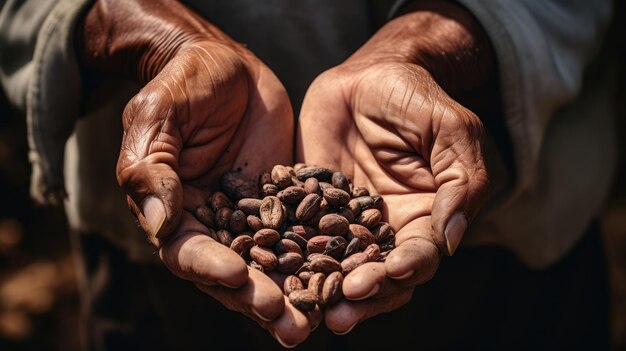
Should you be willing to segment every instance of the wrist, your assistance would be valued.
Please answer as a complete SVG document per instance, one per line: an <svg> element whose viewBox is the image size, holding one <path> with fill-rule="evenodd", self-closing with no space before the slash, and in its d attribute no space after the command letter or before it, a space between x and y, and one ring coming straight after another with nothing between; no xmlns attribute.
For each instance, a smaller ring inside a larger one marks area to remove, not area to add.
<svg viewBox="0 0 626 351"><path fill-rule="evenodd" d="M398 17L391 20L376 33L351 59L361 59L366 57L373 62L389 61L413 63L425 68L448 94L453 96L484 87L494 80L496 70L494 53L488 38L480 24L467 10L456 4L445 1L430 0L410 3L404 7Z"/></svg>
<svg viewBox="0 0 626 351"><path fill-rule="evenodd" d="M128 75L143 82L147 82L156 76L167 63L185 46L202 41L228 42L231 46L233 41L205 20L177 1L167 0L97 0L84 19L78 32L79 56L81 63L90 68L102 69Z"/></svg>

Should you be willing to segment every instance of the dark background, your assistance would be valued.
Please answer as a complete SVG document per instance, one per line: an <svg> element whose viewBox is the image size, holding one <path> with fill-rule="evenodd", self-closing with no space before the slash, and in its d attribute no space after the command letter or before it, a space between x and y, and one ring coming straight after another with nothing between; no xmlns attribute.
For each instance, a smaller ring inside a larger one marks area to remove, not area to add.
<svg viewBox="0 0 626 351"><path fill-rule="evenodd" d="M65 216L61 208L37 208L31 203L28 195L29 177L25 123L23 119L16 116L7 108L4 97L0 96L0 183L0 350L76 350L79 344L78 327L78 301L73 259L71 255ZM611 321L613 350L626 350L626 65L626 7L622 1L616 1L617 12L607 39L607 49L612 52L618 61L619 75L615 99L617 119L620 161L611 198L601 216L601 221L611 285Z"/></svg>

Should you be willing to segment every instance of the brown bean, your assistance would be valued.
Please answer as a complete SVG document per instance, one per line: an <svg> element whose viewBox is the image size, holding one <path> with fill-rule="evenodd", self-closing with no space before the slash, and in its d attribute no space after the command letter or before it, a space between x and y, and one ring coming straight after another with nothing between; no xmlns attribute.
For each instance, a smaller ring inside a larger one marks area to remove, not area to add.
<svg viewBox="0 0 626 351"><path fill-rule="evenodd" d="M318 225L321 232L328 235L335 236L341 236L345 235L348 231L350 222L344 217L337 214L325 214L320 220Z"/></svg>
<svg viewBox="0 0 626 351"><path fill-rule="evenodd" d="M233 210L227 207L222 207L217 210L215 216L215 226L220 229L228 229L230 224L230 219L232 215L233 211Z"/></svg>
<svg viewBox="0 0 626 351"><path fill-rule="evenodd" d="M286 228L286 231L292 231L301 236L307 240L318 234L318 230L315 228L310 226L302 225L293 225Z"/></svg>
<svg viewBox="0 0 626 351"><path fill-rule="evenodd" d="M254 215L250 215L246 217L246 219L247 223L251 230L255 232L259 230L264 228L263 224L260 218Z"/></svg>
<svg viewBox="0 0 626 351"><path fill-rule="evenodd" d="M240 210L234 210L231 216L229 225L232 232L235 233L240 233L246 230L247 228L247 220L246 216L244 212Z"/></svg>
<svg viewBox="0 0 626 351"><path fill-rule="evenodd" d="M216 231L216 235L219 242L224 245L230 247L231 244L233 240L233 236L232 235L229 231L224 229L219 229L221 230Z"/></svg>
<svg viewBox="0 0 626 351"><path fill-rule="evenodd" d="M312 193L316 194L321 195L321 190L319 185L319 181L315 178L307 178L304 184L304 189L307 194L312 194Z"/></svg>
<svg viewBox="0 0 626 351"><path fill-rule="evenodd" d="M292 292L296 290L299 290L304 289L304 285L301 280L297 276L293 275L288 275L290 276L287 276L284 282L283 287L284 294L287 296Z"/></svg>
<svg viewBox="0 0 626 351"><path fill-rule="evenodd" d="M366 189L368 188L360 187L354 187L354 189L352 191L352 197L355 198L363 196L369 196L369 191Z"/></svg>
<svg viewBox="0 0 626 351"><path fill-rule="evenodd" d="M327 275L335 271L341 271L342 268L339 262L333 258L326 255L320 254L310 261L310 269L315 272L321 272Z"/></svg>
<svg viewBox="0 0 626 351"><path fill-rule="evenodd" d="M298 234L294 232L290 231L286 231L283 233L283 237L290 240L294 241L302 250L305 250L307 245L307 240Z"/></svg>
<svg viewBox="0 0 626 351"><path fill-rule="evenodd" d="M213 193L210 200L211 206L214 211L216 211L224 207L232 208L234 206L233 205L230 199L222 192L217 191Z"/></svg>
<svg viewBox="0 0 626 351"><path fill-rule="evenodd" d="M285 218L284 210L282 204L278 198L274 196L268 196L263 199L259 211L261 220L266 228L276 229L275 230L279 229L284 222Z"/></svg>
<svg viewBox="0 0 626 351"><path fill-rule="evenodd" d="M304 286L308 286L308 283L314 272L308 271L309 270L306 270L299 272L298 276L304 285Z"/></svg>
<svg viewBox="0 0 626 351"><path fill-rule="evenodd" d="M348 274L361 265L365 263L369 262L369 258L367 254L363 252L358 252L348 257L341 262L341 269L344 275Z"/></svg>
<svg viewBox="0 0 626 351"><path fill-rule="evenodd" d="M278 263L276 269L278 271L285 274L293 274L303 265L304 261L302 255L292 252L288 252L278 256Z"/></svg>
<svg viewBox="0 0 626 351"><path fill-rule="evenodd" d="M335 188L331 188L323 190L323 196L331 207L337 208L345 206L349 203L350 199L349 193L343 190Z"/></svg>
<svg viewBox="0 0 626 351"><path fill-rule="evenodd" d="M380 222L382 218L382 214L380 210L374 208L370 208L361 212L361 214L356 218L355 222L364 226L369 229L373 228L375 226Z"/></svg>
<svg viewBox="0 0 626 351"><path fill-rule="evenodd" d="M351 239L346 248L343 258L345 261L345 258L350 256L360 251L361 243L360 239L357 237L355 237Z"/></svg>
<svg viewBox="0 0 626 351"><path fill-rule="evenodd" d="M323 285L321 299L320 304L325 307L334 305L343 297L342 286L344 275L340 272L334 272L327 276Z"/></svg>
<svg viewBox="0 0 626 351"><path fill-rule="evenodd" d="M291 304L299 310L306 312L315 309L318 299L316 295L308 290L303 289L301 290L295 290L289 294L289 300Z"/></svg>
<svg viewBox="0 0 626 351"><path fill-rule="evenodd" d="M299 245L294 241L289 239L284 238L282 239L281 239L276 243L274 247L274 251L279 255L287 252L292 252L297 253L303 256L303 252Z"/></svg>
<svg viewBox="0 0 626 351"><path fill-rule="evenodd" d="M290 204L298 204L307 195L306 191L302 188L297 186L289 186L283 190L278 193L277 197L285 203Z"/></svg>
<svg viewBox="0 0 626 351"><path fill-rule="evenodd" d="M341 216L345 218L348 222L349 223L354 223L355 221L355 217L352 211L347 207L340 207L336 212L336 214Z"/></svg>
<svg viewBox="0 0 626 351"><path fill-rule="evenodd" d="M338 260L342 259L346 250L347 246L347 240L343 237L339 236L335 236L330 239L326 244L323 253L332 257Z"/></svg>
<svg viewBox="0 0 626 351"><path fill-rule="evenodd" d="M333 237L326 235L320 235L312 238L308 240L307 245L307 250L309 254L314 253L322 253L325 249L327 242Z"/></svg>
<svg viewBox="0 0 626 351"><path fill-rule="evenodd" d="M302 181L306 181L307 178L315 178L320 181L330 181L333 173L330 169L325 168L321 167L306 167L299 169L296 173L297 178Z"/></svg>
<svg viewBox="0 0 626 351"><path fill-rule="evenodd" d="M238 171L229 171L224 173L220 179L221 188L227 196L231 199L237 200L243 198L259 198L259 188L255 181L252 180Z"/></svg>
<svg viewBox="0 0 626 351"><path fill-rule="evenodd" d="M248 255L250 250L254 246L254 242L252 238L246 235L240 235L232 240L230 248L238 254L243 257Z"/></svg>
<svg viewBox="0 0 626 351"><path fill-rule="evenodd" d="M195 218L208 228L212 228L214 226L214 222L215 214L208 206L202 205L197 207L194 211L194 214Z"/></svg>
<svg viewBox="0 0 626 351"><path fill-rule="evenodd" d="M350 224L348 233L346 237L349 241L356 237L360 239L360 249L362 250L369 245L375 242L375 239L372 233L365 227L361 225L357 224Z"/></svg>
<svg viewBox="0 0 626 351"><path fill-rule="evenodd" d="M321 199L320 195L314 194L309 194L301 201L296 210L296 218L300 221L304 222L310 219L319 211Z"/></svg>
<svg viewBox="0 0 626 351"><path fill-rule="evenodd" d="M381 222L373 228L372 227L371 231L375 238L375 242L380 244L386 240L390 237L394 235L393 230L389 224L385 222Z"/></svg>
<svg viewBox="0 0 626 351"><path fill-rule="evenodd" d="M342 190L349 194L350 194L350 184L348 180L345 175L341 172L334 172L331 179L331 182L334 187Z"/></svg>
<svg viewBox="0 0 626 351"><path fill-rule="evenodd" d="M274 252L268 248L255 245L251 248L250 253L250 257L264 268L264 270L269 271L274 270L278 263L278 259Z"/></svg>
<svg viewBox="0 0 626 351"><path fill-rule="evenodd" d="M292 169L291 171L290 168L281 165L277 165L273 167L271 173L271 177L273 182L278 188L283 189L293 184L291 178L294 174Z"/></svg>
<svg viewBox="0 0 626 351"><path fill-rule="evenodd" d="M276 196L278 193L280 189L275 185L273 184L264 184L262 188L262 193L263 197L272 196Z"/></svg>
<svg viewBox="0 0 626 351"><path fill-rule="evenodd" d="M270 247L277 243L280 239L280 234L276 230L269 228L264 228L254 233L253 239L256 245L266 247Z"/></svg>
<svg viewBox="0 0 626 351"><path fill-rule="evenodd" d="M313 274L309 280L307 287L308 290L314 293L318 297L318 301L320 301L321 300L324 281L326 277L324 273L319 272L314 274Z"/></svg>
<svg viewBox="0 0 626 351"><path fill-rule="evenodd" d="M259 211L262 201L263 200L252 198L242 198L244 199L240 199L237 203L237 208L242 211L247 215L254 215L258 216L259 215Z"/></svg>

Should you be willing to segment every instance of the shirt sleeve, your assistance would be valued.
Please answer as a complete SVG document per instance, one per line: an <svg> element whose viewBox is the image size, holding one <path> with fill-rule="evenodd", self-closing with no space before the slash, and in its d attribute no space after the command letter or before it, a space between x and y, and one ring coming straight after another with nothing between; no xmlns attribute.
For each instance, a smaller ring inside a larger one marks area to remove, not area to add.
<svg viewBox="0 0 626 351"><path fill-rule="evenodd" d="M9 0L0 2L0 84L11 104L20 112L26 115L29 147L29 159L32 165L31 194L35 200L41 203L61 203L65 195L63 177L63 159L65 143L73 129L78 113L81 86L80 73L74 50L74 29L91 0Z"/></svg>

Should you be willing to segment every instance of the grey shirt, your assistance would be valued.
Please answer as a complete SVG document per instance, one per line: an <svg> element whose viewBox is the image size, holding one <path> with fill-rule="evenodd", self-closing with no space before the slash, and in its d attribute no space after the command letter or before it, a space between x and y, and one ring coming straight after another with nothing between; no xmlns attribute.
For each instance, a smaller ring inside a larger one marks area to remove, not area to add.
<svg viewBox="0 0 626 351"><path fill-rule="evenodd" d="M499 245L512 251L530 267L541 268L555 262L572 247L601 208L608 191L615 163L613 130L608 88L602 70L583 75L595 55L610 17L611 1L518 1L510 0L478 1L460 0L481 22L494 46L499 66L506 124L513 145L514 169L507 168L494 144L488 142L486 152L491 167L492 199L464 239L464 245ZM74 126L79 114L80 77L73 51L73 33L76 21L89 2L84 0L6 1L0 15L0 82L11 102L27 115L33 168L33 196L44 203L59 200L65 185L68 195L65 203L71 227L82 232L101 233L137 259L149 259L152 248L146 243L126 208L124 196L116 183L114 171L121 138L120 116L125 104L139 88L134 83L113 77L103 82L95 92L102 101ZM377 20L386 16L391 6L384 1L347 0L271 1L234 0L230 1L186 1L189 5L253 51L273 70L285 85L297 111L307 86L317 74L343 61L375 31ZM63 144L70 131L74 132L64 151ZM391 11L402 5L400 0Z"/></svg>

